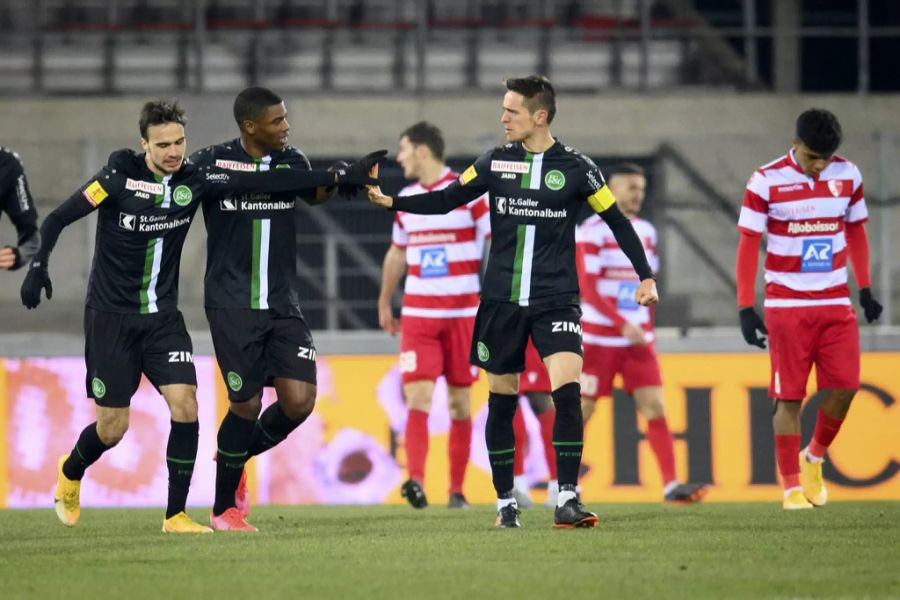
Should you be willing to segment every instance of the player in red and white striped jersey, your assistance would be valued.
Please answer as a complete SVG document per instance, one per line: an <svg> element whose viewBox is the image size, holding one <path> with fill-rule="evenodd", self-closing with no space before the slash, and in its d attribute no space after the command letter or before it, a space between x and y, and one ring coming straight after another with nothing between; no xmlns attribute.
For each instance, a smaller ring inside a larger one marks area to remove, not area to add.
<svg viewBox="0 0 900 600"><path fill-rule="evenodd" d="M581 381L583 414L585 426L592 415L598 398L611 396L614 377L621 373L625 391L635 399L637 409L647 420L647 439L656 457L662 478L664 501L683 503L699 501L706 493L706 485L680 483L676 476L673 440L665 415L661 376L654 343L653 315L650 307L638 305L634 298L639 279L626 256L619 247L609 227L598 216L591 216L576 231L579 282L582 298L582 323L584 347L584 364ZM638 164L626 163L612 169L608 183L620 209L630 220L642 242L651 267L655 273L659 268L659 259L656 252L657 238L655 226L637 216L644 202L646 181L643 169Z"/></svg>
<svg viewBox="0 0 900 600"><path fill-rule="evenodd" d="M447 380L451 425L449 437L450 471L449 507L459 509L467 506L463 491L463 482L471 445L470 388L477 377L477 370L469 364L469 350L479 301L481 261L485 242L490 236L489 209L485 198L481 197L444 215L420 215L398 212L393 226L392 243L385 257L379 305L379 325L393 336L400 332L400 361L405 399L409 409L405 431L405 441L409 479L400 488L403 495L416 509L428 506L423 486L428 444L428 418L436 379L443 374ZM428 123L420 122L406 130L400 137L398 159L406 178L417 181L402 191L401 195L418 194L447 187L457 176L443 163L444 143L440 129ZM391 300L405 271L407 275L399 323L392 314Z"/></svg>
<svg viewBox="0 0 900 600"><path fill-rule="evenodd" d="M757 332L769 335L771 367L770 395L775 403L774 426L777 462L784 486L784 509L800 509L825 505L827 498L821 470L824 454L840 428L859 385L860 355L859 332L847 285L847 264L852 264L865 317L871 324L883 310L870 291L869 249L865 225L868 215L864 198L862 177L856 165L835 154L843 135L837 118L827 110L811 109L798 116L792 149L784 156L756 170L746 186L738 227L740 234L737 258L738 303L743 336L749 344L765 348L765 340ZM813 439L804 451L800 450L800 417L808 376L815 363L818 389L826 392L818 411ZM765 269L765 324L754 310L754 287L761 233L768 233Z"/></svg>

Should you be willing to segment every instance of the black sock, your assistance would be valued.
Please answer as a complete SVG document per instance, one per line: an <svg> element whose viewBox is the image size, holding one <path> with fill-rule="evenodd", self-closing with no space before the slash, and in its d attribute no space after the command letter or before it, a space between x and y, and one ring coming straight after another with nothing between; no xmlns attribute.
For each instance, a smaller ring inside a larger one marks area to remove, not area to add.
<svg viewBox="0 0 900 600"><path fill-rule="evenodd" d="M489 398L487 422L485 428L485 438L491 467L493 484L499 498L512 490L514 485L513 466L514 461L515 443L513 420L518 404L518 395L490 393Z"/></svg>
<svg viewBox="0 0 900 600"><path fill-rule="evenodd" d="M272 448L281 442L295 429L306 420L306 416L299 420L292 420L285 414L279 403L275 402L264 411L255 425L248 447L248 458L259 454Z"/></svg>
<svg viewBox="0 0 900 600"><path fill-rule="evenodd" d="M97 423L95 422L87 426L81 433L78 440L62 468L63 473L69 480L81 480L87 468L99 459L104 452L114 446L107 446L100 439L97 433Z"/></svg>
<svg viewBox="0 0 900 600"><path fill-rule="evenodd" d="M185 423L172 421L168 442L166 458L169 476L168 499L166 514L167 519L185 510L186 502L190 485L197 453L199 426L197 421Z"/></svg>
<svg viewBox="0 0 900 600"><path fill-rule="evenodd" d="M583 446L583 419L580 401L580 383L574 382L562 386L551 393L556 409L556 414L553 435L553 443L556 455L558 478L560 489L565 485L576 485L578 478Z"/></svg>
<svg viewBox="0 0 900 600"><path fill-rule="evenodd" d="M241 418L229 410L221 423L217 437L217 455L215 501L213 508L213 513L218 516L226 510L235 506L235 492L248 457L247 449L253 430L255 422Z"/></svg>

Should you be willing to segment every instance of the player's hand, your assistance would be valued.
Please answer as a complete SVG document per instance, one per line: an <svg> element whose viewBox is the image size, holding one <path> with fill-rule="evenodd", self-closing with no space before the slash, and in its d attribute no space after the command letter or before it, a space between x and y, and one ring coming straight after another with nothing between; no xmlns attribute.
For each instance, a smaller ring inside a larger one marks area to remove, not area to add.
<svg viewBox="0 0 900 600"><path fill-rule="evenodd" d="M348 186L352 186L379 185L378 180L370 175L372 167L378 164L387 154L387 150L381 150L367 154L361 159L353 163L346 167L339 168L334 171L336 175L335 183L341 187Z"/></svg>
<svg viewBox="0 0 900 600"><path fill-rule="evenodd" d="M386 208L391 208L393 205L393 198L389 196L384 195L381 190L379 185L373 185L371 186L367 186L367 192L369 200L373 203ZM370 175L376 178L378 177L378 165L376 164L370 172Z"/></svg>
<svg viewBox="0 0 900 600"><path fill-rule="evenodd" d="M758 315L753 307L746 307L739 310L741 330L744 338L748 344L757 346L761 348L766 348L766 338L757 334L758 331L765 335L769 334L762 318Z"/></svg>
<svg viewBox="0 0 900 600"><path fill-rule="evenodd" d="M344 185L340 186L336 184L326 188L326 192L332 193L336 190L340 196L346 199L352 199L365 187L361 185ZM331 164L327 170L331 172L335 172L339 170L345 170L350 168L351 164L343 160L339 160Z"/></svg>
<svg viewBox="0 0 900 600"><path fill-rule="evenodd" d="M635 301L642 306L648 306L657 303L659 299L655 279L649 278L641 281L635 293Z"/></svg>
<svg viewBox="0 0 900 600"><path fill-rule="evenodd" d="M629 342L633 345L646 345L646 340L645 335L643 330L629 322L626 322L621 329L621 334L628 339Z"/></svg>
<svg viewBox="0 0 900 600"><path fill-rule="evenodd" d="M48 300L52 298L52 285L47 268L39 263L32 263L20 289L20 294L23 305L30 309L36 308L40 303L42 290L46 290L46 296Z"/></svg>
<svg viewBox="0 0 900 600"><path fill-rule="evenodd" d="M865 317L868 323L871 323L879 318L883 310L882 306L878 301L873 298L870 288L861 288L859 291L859 298L860 304L864 310Z"/></svg>
<svg viewBox="0 0 900 600"><path fill-rule="evenodd" d="M0 247L0 269L4 269L7 270L13 268L16 262L16 254L14 249L9 246Z"/></svg>
<svg viewBox="0 0 900 600"><path fill-rule="evenodd" d="M385 303L379 302L378 307L379 324L382 329L390 335L395 336L400 332L400 321L393 316L392 308L389 302Z"/></svg>

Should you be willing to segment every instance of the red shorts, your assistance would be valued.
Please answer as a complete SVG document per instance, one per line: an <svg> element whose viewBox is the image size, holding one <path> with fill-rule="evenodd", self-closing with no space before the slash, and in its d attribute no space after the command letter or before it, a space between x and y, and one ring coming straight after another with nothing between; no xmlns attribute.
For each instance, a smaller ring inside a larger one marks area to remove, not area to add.
<svg viewBox="0 0 900 600"><path fill-rule="evenodd" d="M769 349L771 365L770 397L783 400L801 400L805 398L808 379L813 363L816 367L818 389L858 389L860 384L860 346L859 331L855 312L851 306L841 305L826 305L813 307L765 308L765 321L769 334Z"/></svg>
<svg viewBox="0 0 900 600"><path fill-rule="evenodd" d="M446 377L448 385L460 387L469 386L478 379L478 370L469 364L469 355L475 320L474 316L442 319L402 316L401 321L400 344L400 367L403 383L424 380L434 380L442 374Z"/></svg>
<svg viewBox="0 0 900 600"><path fill-rule="evenodd" d="M658 387L663 385L654 343L617 347L584 344L584 363L581 381L581 392L583 397L594 398L611 396L615 376L621 372L625 391L630 394L636 389L646 387Z"/></svg>
<svg viewBox="0 0 900 600"><path fill-rule="evenodd" d="M524 394L530 392L534 392L551 393L551 385L548 371L534 345L529 338L526 350L525 359L525 370L520 374L519 381L519 393Z"/></svg>

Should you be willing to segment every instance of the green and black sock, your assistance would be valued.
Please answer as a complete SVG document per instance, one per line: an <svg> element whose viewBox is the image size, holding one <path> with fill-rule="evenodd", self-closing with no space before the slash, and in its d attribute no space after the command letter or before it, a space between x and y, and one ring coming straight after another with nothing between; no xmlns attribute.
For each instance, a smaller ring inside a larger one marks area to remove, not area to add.
<svg viewBox="0 0 900 600"><path fill-rule="evenodd" d="M518 395L497 394L492 392L489 396L487 421L485 428L485 437L491 468L493 483L499 498L514 488L514 475L515 437L513 425L513 420L518 404Z"/></svg>
<svg viewBox="0 0 900 600"><path fill-rule="evenodd" d="M285 414L279 403L275 402L264 411L255 425L248 447L248 458L265 452L283 441L288 435L305 421L306 417L299 420L292 420Z"/></svg>
<svg viewBox="0 0 900 600"><path fill-rule="evenodd" d="M562 386L551 393L556 409L556 414L553 435L553 444L556 455L558 478L560 489L567 484L576 485L577 483L583 448L583 418L580 400L580 383L574 382Z"/></svg>
<svg viewBox="0 0 900 600"><path fill-rule="evenodd" d="M97 432L97 423L93 422L82 431L76 444L62 467L63 474L70 480L81 480L87 468L99 459L104 452L114 446L107 446L101 441Z"/></svg>
<svg viewBox="0 0 900 600"><path fill-rule="evenodd" d="M168 499L166 514L167 519L185 510L187 498L194 468L197 453L198 443L199 424L197 421L185 423L172 421L168 442L166 458L169 476Z"/></svg>
<svg viewBox="0 0 900 600"><path fill-rule="evenodd" d="M217 455L215 499L213 509L213 515L220 515L226 510L235 506L235 492L248 457L247 449L255 426L255 422L241 418L229 410L221 423L217 437Z"/></svg>

